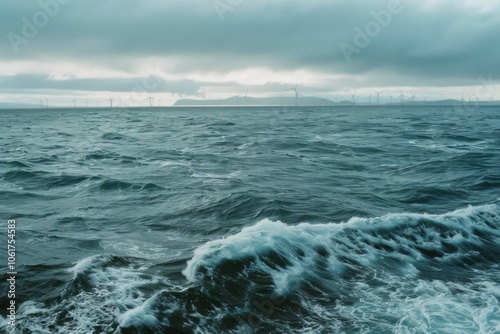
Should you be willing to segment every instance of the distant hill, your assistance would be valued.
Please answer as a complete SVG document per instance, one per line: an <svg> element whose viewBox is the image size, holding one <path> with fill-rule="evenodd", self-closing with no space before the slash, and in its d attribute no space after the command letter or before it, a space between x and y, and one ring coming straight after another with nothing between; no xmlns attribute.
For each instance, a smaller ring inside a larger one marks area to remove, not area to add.
<svg viewBox="0 0 500 334"><path fill-rule="evenodd" d="M296 102L295 97L272 97L266 98L246 97L240 97L234 96L226 99L201 100L197 99L182 99L175 102L174 106L295 106ZM458 106L462 105L467 106L484 106L499 105L500 101L479 101L463 102L459 100L449 99L444 100L426 101L407 101L403 102L403 106ZM354 104L350 101L345 101L336 102L323 98L300 96L298 100L299 106L353 106ZM380 106L401 106L400 102L392 103L380 103ZM356 103L357 106L375 106L375 104L371 104L363 103Z"/></svg>
<svg viewBox="0 0 500 334"><path fill-rule="evenodd" d="M451 99L447 99L445 100L425 101L420 101L410 102L406 101L405 104L414 104L423 105L442 106L455 106L461 104L462 104L462 102L458 100ZM394 104L398 104L400 103L396 103Z"/></svg>
<svg viewBox="0 0 500 334"><path fill-rule="evenodd" d="M226 99L201 100L191 99L184 99L176 101L175 106L294 106L296 103L295 97L272 97L266 98L246 97L238 97L234 96ZM322 98L301 96L298 100L298 104L301 106L330 106L337 105L337 103L327 99Z"/></svg>
<svg viewBox="0 0 500 334"><path fill-rule="evenodd" d="M461 100L449 99L444 100L424 101L417 101L413 102L405 101L403 105L407 105L430 106L493 106L491 105L498 106L500 101L469 101L471 102L466 101L462 102ZM401 105L397 102L391 105Z"/></svg>

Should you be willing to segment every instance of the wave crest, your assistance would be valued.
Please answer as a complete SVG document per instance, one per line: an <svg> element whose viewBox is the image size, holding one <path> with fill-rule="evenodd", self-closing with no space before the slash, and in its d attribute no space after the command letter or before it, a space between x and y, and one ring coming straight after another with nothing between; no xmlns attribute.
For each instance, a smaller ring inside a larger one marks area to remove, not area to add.
<svg viewBox="0 0 500 334"><path fill-rule="evenodd" d="M368 270L388 270L406 275L432 274L430 268L440 271L450 267L458 267L493 264L500 255L500 216L498 206L494 204L480 207L471 207L442 215L414 214L394 214L372 219L354 218L345 223L315 224L304 223L290 227L284 223L264 220L229 237L209 242L195 250L193 258L189 261L183 273L190 282L201 281L223 272L233 278L243 275L250 277L249 273L262 271L271 274L276 293L285 293L297 283L312 278L331 279L337 277L349 278L364 273Z"/></svg>

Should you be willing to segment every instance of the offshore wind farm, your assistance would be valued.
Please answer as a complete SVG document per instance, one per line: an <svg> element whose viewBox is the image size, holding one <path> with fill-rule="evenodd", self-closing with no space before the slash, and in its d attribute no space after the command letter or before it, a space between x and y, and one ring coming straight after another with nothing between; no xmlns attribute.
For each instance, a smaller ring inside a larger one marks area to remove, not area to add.
<svg viewBox="0 0 500 334"><path fill-rule="evenodd" d="M443 99L427 99L427 95L420 93L421 99L418 98L418 93L414 93L414 90L404 92L401 87L400 102L393 102L394 97L391 90L384 88L379 90L369 89L369 93L368 97L358 94L359 89L355 89L353 93L339 92L333 92L327 95L334 96L335 101L328 97L320 97L313 94L303 94L299 92L299 86L297 82L294 87L286 89L286 91L291 91L292 96L253 97L248 95L249 90L247 88L244 98L244 104L240 103L239 96L233 96L222 99L180 99L175 102L173 106L344 106L434 106L455 106L460 105L465 106L469 105L484 106L498 105L500 102L495 100L492 92L489 100L481 100L476 95L474 100L465 101L462 94L462 99L455 99L451 98ZM376 101L372 102L371 95L372 91L376 96Z"/></svg>
<svg viewBox="0 0 500 334"><path fill-rule="evenodd" d="M382 102L378 104L368 101L364 102L362 101L354 103L347 100L333 101L328 99L311 97L303 100L296 104L294 98L272 97L265 98L259 97L249 97L246 104L243 104L238 101L238 96L222 99L209 99L205 100L197 99L181 99L176 101L171 105L163 105L159 102L154 105L148 103L143 105L139 104L119 103L112 104L111 100L105 101L105 103L98 102L74 106L61 104L52 106L46 104L40 105L25 103L18 103L0 102L0 109L77 109L81 110L90 109L99 109L106 108L110 109L117 108L149 108L153 109L162 108L190 106L204 106L208 107L215 106L247 107L270 106L306 107L309 106L352 107L360 106L369 107L374 107L378 106L382 107L409 106L448 106L452 107L461 106L500 106L500 101L496 100L486 101L478 101L464 102L460 100L449 99L443 100L418 101L392 102Z"/></svg>
<svg viewBox="0 0 500 334"><path fill-rule="evenodd" d="M283 94L272 96L250 96L248 88L244 95L236 95L225 98L207 99L182 98L174 101L170 106L231 106L235 107L256 106L339 106L343 107L350 106L454 106L487 106L500 105L500 101L494 99L493 94L489 99L485 100L463 94L455 98L439 99L430 99L423 93L418 94L413 91L400 91L399 96L396 89L391 91L384 88L380 90L370 89L368 95L359 94L359 89L352 93L346 92L338 92L327 94L335 98L315 96L315 94L301 94L296 85L284 91L291 91L290 97ZM0 109L17 108L66 108L81 109L106 107L110 108L125 107L149 108L170 107L161 103L161 94L141 99L118 99L112 98L96 100L91 97L81 101L76 98L71 99L69 103L65 103L63 98L51 98L54 104L49 105L49 98L41 98L39 104L7 102L0 102Z"/></svg>

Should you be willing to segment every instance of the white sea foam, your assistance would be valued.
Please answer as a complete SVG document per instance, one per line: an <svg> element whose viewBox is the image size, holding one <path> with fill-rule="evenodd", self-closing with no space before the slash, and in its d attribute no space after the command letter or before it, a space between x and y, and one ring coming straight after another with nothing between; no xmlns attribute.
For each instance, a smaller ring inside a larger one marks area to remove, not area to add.
<svg viewBox="0 0 500 334"><path fill-rule="evenodd" d="M136 257L144 259L154 260L155 259L164 258L167 252L173 256L180 255L181 251L169 251L164 245L160 246L153 243L143 241L139 240L122 240L108 239L102 241L99 243L100 247L108 253L112 254L116 254L124 256Z"/></svg>
<svg viewBox="0 0 500 334"><path fill-rule="evenodd" d="M0 316L0 330L2 330L6 332L7 332L8 324L7 319L2 316Z"/></svg>
<svg viewBox="0 0 500 334"><path fill-rule="evenodd" d="M464 276L471 270L460 262L489 254L488 244L500 245L500 213L497 204L479 207L471 207L440 215L418 214L393 214L372 219L354 218L345 223L335 224L302 224L291 226L278 222L263 220L255 225L243 228L239 233L222 239L211 241L196 249L192 258L183 272L189 281L204 281L216 272L216 268L226 261L248 261L244 271L259 270L269 273L273 280L276 294L286 295L300 291L300 284L309 281L318 282L332 290L323 292L335 296L337 302L327 306L317 305L315 301L304 296L303 302L311 314L302 317L302 329L308 328L310 333L319 333L337 328L359 333L435 333L439 332L456 333L498 333L500 329L500 315L498 278L485 275L479 268L474 282ZM273 252L285 257L289 264L282 266L274 266L267 261ZM331 328L312 328L310 324L325 318L330 318ZM339 325L340 318L350 319L350 325ZM444 270L440 267L454 268L455 273ZM427 271L434 272L433 276L426 277ZM355 270L358 276L347 276ZM328 276L321 275L321 270L326 271Z"/></svg>
<svg viewBox="0 0 500 334"><path fill-rule="evenodd" d="M112 333L118 320L126 322L141 321L151 324L152 317L146 314L139 314L138 309L144 308L143 303L148 297L142 292L141 287L165 283L163 278L155 277L149 277L143 274L144 267L125 263L123 259L117 259L107 255L99 255L79 260L69 271L74 275L72 280L61 294L61 301L51 304L46 304L33 301L29 301L22 304L17 315L24 320L18 324L22 329L32 333Z"/></svg>
<svg viewBox="0 0 500 334"><path fill-rule="evenodd" d="M153 301L149 300L147 302L128 311L118 317L119 326L123 328L128 328L136 325L141 324L145 325L151 328L157 327L157 321L156 317L152 314L150 306Z"/></svg>
<svg viewBox="0 0 500 334"><path fill-rule="evenodd" d="M183 273L189 281L196 281L198 270L203 267L209 271L223 260L236 260L251 257L258 258L272 251L276 251L294 264L286 269L265 269L274 273L277 280L276 285L282 285L287 278L299 275L305 271L310 271L315 259L318 255L317 250L322 248L328 252L328 267L334 273L340 273L346 265L338 258L346 257L355 260L368 268L381 257L388 256L407 262L410 266L413 262L424 260L425 250L441 252L443 259L465 255L461 248L475 245L479 247L483 240L475 231L485 233L496 240L500 240L500 228L492 227L482 221L482 214L498 223L500 219L497 205L471 207L442 215L416 214L392 214L373 219L353 218L346 223L314 224L303 223L292 227L281 222L263 220L255 225L243 228L241 232L222 239L211 241L197 248ZM443 244L453 244L459 251L447 253Z"/></svg>

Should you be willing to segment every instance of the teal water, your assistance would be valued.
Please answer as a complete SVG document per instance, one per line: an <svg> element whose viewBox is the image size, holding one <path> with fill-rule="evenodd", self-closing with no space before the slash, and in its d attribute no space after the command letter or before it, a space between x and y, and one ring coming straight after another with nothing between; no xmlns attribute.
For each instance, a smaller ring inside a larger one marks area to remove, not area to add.
<svg viewBox="0 0 500 334"><path fill-rule="evenodd" d="M253 108L205 108L38 110L0 110L0 210L3 223L15 217L17 224L17 260L20 277L17 283L18 333L495 333L500 331L500 108L484 107L468 110L453 107ZM0 308L5 311L8 301L5 294L0 295ZM5 252L0 254L0 263L7 263Z"/></svg>

